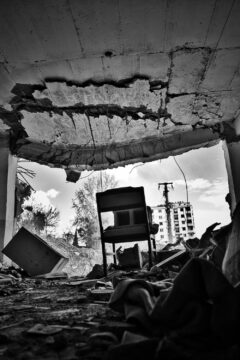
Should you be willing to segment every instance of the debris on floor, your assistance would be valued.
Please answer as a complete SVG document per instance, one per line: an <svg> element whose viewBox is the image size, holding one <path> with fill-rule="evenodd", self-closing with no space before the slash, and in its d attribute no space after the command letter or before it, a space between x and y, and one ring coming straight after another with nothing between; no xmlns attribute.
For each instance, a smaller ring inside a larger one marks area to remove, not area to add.
<svg viewBox="0 0 240 360"><path fill-rule="evenodd" d="M172 280L165 281L165 276L161 268L154 272L143 269L124 271L109 267L108 276L104 278L102 265L95 265L88 277L75 276L71 277L61 276L57 274L44 275L31 277L19 268L6 268L2 266L0 272L1 278L5 280L0 284L0 357L6 359L53 359L57 358L66 359L103 359L110 347L118 345L126 332L135 332L137 329L136 325L126 322L123 315L109 308L109 301L114 291L114 286L125 279L131 278L140 281L158 282L162 279L162 290L172 285ZM96 278L92 278L95 273Z"/></svg>
<svg viewBox="0 0 240 360"><path fill-rule="evenodd" d="M181 271L171 286L164 290L160 288L158 283L153 283L141 280L126 279L118 283L110 301L110 307L126 317L126 320L136 325L138 330L136 334L132 333L122 339L121 344L111 348L107 358L116 360L127 358L131 353L131 359L144 359L148 358L155 359L239 359L240 352L239 343L240 337L238 329L240 322L240 297L239 286L234 288L214 265L203 259L197 258L189 261Z"/></svg>
<svg viewBox="0 0 240 360"><path fill-rule="evenodd" d="M240 356L240 337L238 329L240 322L240 281L238 260L239 248L238 241L239 237L240 211L237 207L231 227L228 227L228 242L225 246L224 268L224 275L219 266L215 266L211 251L202 258L215 233L220 237L221 229L214 233L214 227L208 230L209 238L199 252L194 251L195 246L189 243L184 249L172 249L168 247L156 254L155 265L150 269L145 266L138 269L132 264L124 269L119 266L109 265L107 277L103 277L103 265L96 264L87 276L67 276L64 272L60 272L31 277L24 271L16 267L9 267L0 266L0 358L8 360L43 359L82 360L99 359L116 360L124 359L139 360L143 359L222 360L238 360ZM213 250L218 248L220 242L211 243ZM132 247L130 253L139 253L137 247Z"/></svg>
<svg viewBox="0 0 240 360"><path fill-rule="evenodd" d="M91 282L87 279L80 281L77 285L71 286L71 279L32 278L23 277L19 280L0 284L0 358L7 359L87 359L91 358L102 359L106 350L110 345L120 343L120 337L128 326L121 315L109 309L108 302L113 291L112 283L96 280Z"/></svg>

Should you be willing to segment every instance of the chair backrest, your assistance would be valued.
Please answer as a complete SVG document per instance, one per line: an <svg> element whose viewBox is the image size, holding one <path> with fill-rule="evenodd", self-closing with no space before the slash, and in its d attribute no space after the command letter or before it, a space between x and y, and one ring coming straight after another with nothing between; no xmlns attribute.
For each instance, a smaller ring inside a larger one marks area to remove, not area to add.
<svg viewBox="0 0 240 360"><path fill-rule="evenodd" d="M145 240L149 237L149 226L148 222L147 209L145 201L144 188L142 187L124 187L113 189L100 193L96 193L98 212L101 234L102 239L108 238L109 242L111 237L112 242L117 242ZM101 214L105 212L114 212L114 227L107 231L103 231ZM129 233L132 231L131 226L135 226L135 232ZM122 231L125 226L124 232Z"/></svg>
<svg viewBox="0 0 240 360"><path fill-rule="evenodd" d="M96 194L97 202L99 212L107 212L111 211L124 210L136 208L146 207L144 192L143 187L123 187L109 190Z"/></svg>

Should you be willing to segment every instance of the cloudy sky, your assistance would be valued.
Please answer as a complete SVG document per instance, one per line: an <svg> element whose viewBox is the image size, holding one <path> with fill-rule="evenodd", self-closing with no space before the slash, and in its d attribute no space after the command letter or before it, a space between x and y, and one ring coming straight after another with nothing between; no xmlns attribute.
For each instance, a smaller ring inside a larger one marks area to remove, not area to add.
<svg viewBox="0 0 240 360"><path fill-rule="evenodd" d="M184 172L187 179L189 194L189 200L193 206L196 229L196 235L199 236L204 232L205 228L215 222L221 222L222 225L228 223L230 220L228 207L224 199L228 191L228 186L227 177L222 147L221 143L213 147L191 151L175 157ZM137 164L106 171L115 176L118 181L118 186L144 186L146 199L147 204L152 206L163 203L162 189L158 190L158 182L173 182L175 188L169 192L170 201L186 201L186 192L185 183L182 174L176 164L173 157L168 158L145 164ZM65 231L71 229L71 219L73 218L72 201L75 191L87 180L83 178L91 173L89 172L83 172L81 178L76 184L66 182L66 178L65 171L61 169L54 169L41 165L27 162L20 165L35 171L37 176L30 183L36 191L35 198L36 202L43 202L45 206L52 204L60 210L61 220L59 225L58 232Z"/></svg>

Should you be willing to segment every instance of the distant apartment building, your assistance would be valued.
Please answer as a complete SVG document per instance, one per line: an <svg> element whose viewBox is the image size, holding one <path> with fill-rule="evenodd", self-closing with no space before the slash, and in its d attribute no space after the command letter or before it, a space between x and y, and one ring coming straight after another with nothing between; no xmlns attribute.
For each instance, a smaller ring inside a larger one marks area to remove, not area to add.
<svg viewBox="0 0 240 360"><path fill-rule="evenodd" d="M177 239L182 238L186 240L189 238L193 238L195 234L195 228L193 210L192 205L188 202L175 202L169 204L170 208L170 213L172 236L172 242L175 242ZM168 226L166 209L165 205L160 205L152 207L153 213L153 222L159 224L159 230L156 236L156 241L160 243L164 243L169 242L168 235Z"/></svg>

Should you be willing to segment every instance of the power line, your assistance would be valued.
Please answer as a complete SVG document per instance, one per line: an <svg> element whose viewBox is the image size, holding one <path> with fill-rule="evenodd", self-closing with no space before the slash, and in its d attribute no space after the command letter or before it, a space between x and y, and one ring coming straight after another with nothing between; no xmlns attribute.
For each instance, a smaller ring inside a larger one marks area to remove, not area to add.
<svg viewBox="0 0 240 360"><path fill-rule="evenodd" d="M135 165L130 171L129 174L131 174L131 172L137 167L145 165L143 164L139 164Z"/></svg>
<svg viewBox="0 0 240 360"><path fill-rule="evenodd" d="M177 161L173 155L174 160L182 174L185 182L186 190L186 198L188 204L189 201L188 190L188 186L185 174L184 172ZM186 212L184 212L186 225L187 229L188 234L189 233L188 218L187 220Z"/></svg>
<svg viewBox="0 0 240 360"><path fill-rule="evenodd" d="M80 180L90 177L94 172L94 169L91 173L86 176L82 177L80 177Z"/></svg>
<svg viewBox="0 0 240 360"><path fill-rule="evenodd" d="M188 187L188 186L187 182L186 177L183 170L182 169L174 156L173 157L173 158L178 167L182 174L185 182L186 192L186 197L187 203L189 202Z"/></svg>

